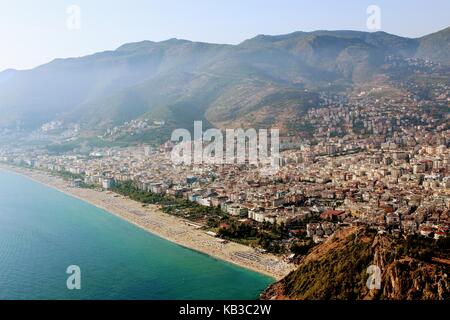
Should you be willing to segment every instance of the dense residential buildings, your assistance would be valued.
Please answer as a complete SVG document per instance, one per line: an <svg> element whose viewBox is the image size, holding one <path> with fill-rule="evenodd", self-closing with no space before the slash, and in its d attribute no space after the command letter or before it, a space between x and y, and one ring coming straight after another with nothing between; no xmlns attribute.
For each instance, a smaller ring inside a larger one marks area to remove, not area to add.
<svg viewBox="0 0 450 320"><path fill-rule="evenodd" d="M206 207L217 207L238 223L282 225L285 230L281 244L286 247L298 239L310 239L316 243L322 242L340 228L353 225L366 225L382 233L387 233L397 237L410 234L439 238L448 236L450 223L450 137L448 112L429 113L420 108L424 101L413 97L390 98L388 102L372 96L365 91L346 99L336 97L325 99L327 104L310 109L303 120L311 124L314 133L311 137L287 134L281 137L281 168L276 172L266 176L256 165L242 164L211 165L207 164L177 165L171 160L172 143L166 143L158 147L145 145L97 148L87 153L70 152L53 155L43 148L25 147L3 147L0 151L0 160L49 171L69 173L75 178L72 182L74 186L91 185L107 190L125 181L133 181L138 188L156 194L183 198ZM147 125L147 121L127 123L126 128L138 128ZM446 102L449 98L449 88L445 87L437 93ZM379 92L376 87L370 92Z"/></svg>

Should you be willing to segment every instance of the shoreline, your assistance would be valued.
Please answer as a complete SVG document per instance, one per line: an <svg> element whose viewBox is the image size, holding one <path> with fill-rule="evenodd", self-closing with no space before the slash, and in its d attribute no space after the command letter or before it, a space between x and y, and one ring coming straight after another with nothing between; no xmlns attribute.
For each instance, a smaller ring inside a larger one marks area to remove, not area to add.
<svg viewBox="0 0 450 320"><path fill-rule="evenodd" d="M41 171L0 163L0 169L20 175L35 182L63 193L69 196L90 204L161 238L186 248L238 266L270 277L277 281L281 279L294 269L293 265L287 263L275 255L258 253L255 249L235 242L221 243L219 239L206 234L205 230L200 230L191 225L185 220L162 212L157 205L150 205L143 207L141 203L109 191L100 191L89 189L76 188L69 186L68 182L59 177L50 175Z"/></svg>

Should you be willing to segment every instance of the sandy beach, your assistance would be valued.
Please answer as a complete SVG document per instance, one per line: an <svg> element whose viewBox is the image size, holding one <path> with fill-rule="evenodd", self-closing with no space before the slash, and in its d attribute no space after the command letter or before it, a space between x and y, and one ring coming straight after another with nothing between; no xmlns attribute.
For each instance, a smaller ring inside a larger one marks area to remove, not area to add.
<svg viewBox="0 0 450 320"><path fill-rule="evenodd" d="M182 219L164 213L155 204L144 207L140 203L112 192L70 187L70 183L58 177L49 175L44 172L0 164L0 168L12 172L22 175L39 183L55 189L68 195L89 203L119 217L160 237L180 245L257 272L270 276L278 280L282 278L294 269L293 265L287 263L277 256L269 254L262 254L247 246L232 242L223 243L217 238L211 236Z"/></svg>

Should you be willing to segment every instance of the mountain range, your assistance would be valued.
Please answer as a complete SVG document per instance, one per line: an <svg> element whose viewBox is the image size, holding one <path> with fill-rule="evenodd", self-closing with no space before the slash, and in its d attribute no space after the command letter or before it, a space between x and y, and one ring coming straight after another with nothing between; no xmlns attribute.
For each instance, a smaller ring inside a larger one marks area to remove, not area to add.
<svg viewBox="0 0 450 320"><path fill-rule="evenodd" d="M20 128L24 130L34 130L51 121L79 124L83 131L100 133L107 129L134 119L150 119L164 122L171 127L184 127L192 124L193 120L204 120L207 124L220 127L252 125L259 126L282 122L318 103L318 90L322 88L341 90L366 82L382 72L387 56L427 59L443 65L450 65L450 27L436 33L419 38L406 38L382 32L336 31L297 32L276 36L260 35L236 45L213 44L174 39L160 42L145 41L126 44L113 51L107 51L79 58L57 59L47 64L25 71L7 70L0 73L0 128Z"/></svg>

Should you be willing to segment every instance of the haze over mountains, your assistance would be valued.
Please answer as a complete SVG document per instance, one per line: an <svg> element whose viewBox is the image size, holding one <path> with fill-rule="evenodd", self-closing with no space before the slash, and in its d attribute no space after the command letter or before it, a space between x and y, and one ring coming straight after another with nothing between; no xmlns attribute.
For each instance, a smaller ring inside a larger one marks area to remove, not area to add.
<svg viewBox="0 0 450 320"><path fill-rule="evenodd" d="M404 58L421 58L445 65L450 65L450 27L436 33L417 39L404 38L382 32L334 31L299 32L277 36L260 35L236 45L208 44L175 39L159 42L146 41L126 44L113 51L107 51L80 58L58 59L34 69L25 71L8 70L0 73L0 128L20 128L24 130L33 130L50 121L59 120L80 125L83 130L99 132L133 119L142 118L161 120L174 127L187 127L196 119L219 127L245 125L259 126L282 122L316 104L318 100L317 90L327 88L339 91L370 80L377 74L382 74L386 58L393 55Z"/></svg>

